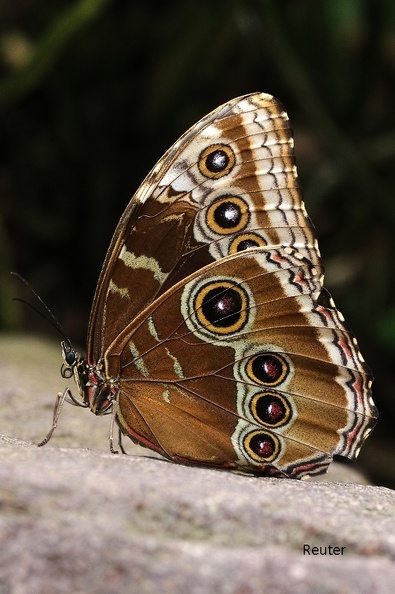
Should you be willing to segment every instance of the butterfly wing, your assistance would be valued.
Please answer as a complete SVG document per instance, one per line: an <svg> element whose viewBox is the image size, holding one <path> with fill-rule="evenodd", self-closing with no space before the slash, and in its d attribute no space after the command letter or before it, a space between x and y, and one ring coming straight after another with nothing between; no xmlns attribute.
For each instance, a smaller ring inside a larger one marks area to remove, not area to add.
<svg viewBox="0 0 395 594"><path fill-rule="evenodd" d="M354 459L378 416L371 398L371 377L354 338L322 286L323 272L314 230L305 210L296 171L291 128L282 104L268 94L253 94L237 98L216 109L185 133L155 166L128 205L116 229L100 275L89 323L87 361L79 359L77 377L85 402L97 415L109 411L114 398L116 418L123 433L171 459L294 477L323 472L336 453Z"/></svg>
<svg viewBox="0 0 395 594"><path fill-rule="evenodd" d="M354 459L374 424L377 413L370 397L371 376L358 351L355 339L343 323L333 303L321 304L322 288L319 271L299 253L289 249L254 248L219 260L196 272L167 291L138 316L116 340L106 364L108 376L120 378L116 420L126 435L172 459L188 462L240 468L249 471L298 477L324 471L335 453Z"/></svg>
<svg viewBox="0 0 395 594"><path fill-rule="evenodd" d="M128 205L116 229L101 272L91 313L88 334L88 361L93 364L99 360L117 336L139 312L175 283L213 261L254 246L279 245L295 247L315 265L319 267L319 255L313 228L305 210L296 172L292 134L287 115L281 103L268 94L252 94L232 100L209 114L184 134L154 167Z"/></svg>

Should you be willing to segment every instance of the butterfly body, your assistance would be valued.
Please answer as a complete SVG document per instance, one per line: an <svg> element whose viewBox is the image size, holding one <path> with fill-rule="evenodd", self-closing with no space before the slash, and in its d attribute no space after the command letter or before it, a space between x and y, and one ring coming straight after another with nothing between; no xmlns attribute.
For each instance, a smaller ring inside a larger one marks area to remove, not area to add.
<svg viewBox="0 0 395 594"><path fill-rule="evenodd" d="M304 206L296 172L292 134L284 107L270 95L254 94L232 100L205 117L181 137L156 165L136 193L118 224L101 272L90 318L86 360L76 355L65 363L72 369L85 405L98 415L112 412L123 434L175 461L241 469L262 474L297 477L324 471L335 453L355 459L378 414L371 399L371 377L354 338L323 288L323 271L314 230Z"/></svg>

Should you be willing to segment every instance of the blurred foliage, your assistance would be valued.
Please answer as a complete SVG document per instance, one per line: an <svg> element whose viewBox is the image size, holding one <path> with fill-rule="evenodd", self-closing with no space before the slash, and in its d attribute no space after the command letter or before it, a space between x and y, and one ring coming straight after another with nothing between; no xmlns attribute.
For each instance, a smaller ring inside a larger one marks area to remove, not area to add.
<svg viewBox="0 0 395 594"><path fill-rule="evenodd" d="M108 243L123 208L148 171L183 131L213 108L235 96L258 90L274 94L285 104L295 131L296 153L308 211L316 225L327 274L327 285L359 337L363 352L376 374L375 398L383 414L376 446L366 463L380 481L395 453L389 452L384 438L391 433L395 411L393 358L395 350L395 198L395 3L391 0L178 0L168 3L157 0L57 0L21 0L17 2L0 1L0 322L4 329L43 328L46 323L10 298L23 292L8 273L14 269L24 275L55 312L75 342L84 342L91 299Z"/></svg>

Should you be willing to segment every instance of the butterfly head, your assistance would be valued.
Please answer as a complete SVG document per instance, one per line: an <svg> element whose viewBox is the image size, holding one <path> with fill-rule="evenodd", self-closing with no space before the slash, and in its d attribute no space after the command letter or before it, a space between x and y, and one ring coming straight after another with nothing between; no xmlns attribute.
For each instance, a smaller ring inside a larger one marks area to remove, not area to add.
<svg viewBox="0 0 395 594"><path fill-rule="evenodd" d="M72 346L70 342L62 341L61 346L63 362L61 369L61 374L63 378L67 379L73 376L75 370L78 366L81 360L81 358L77 352Z"/></svg>

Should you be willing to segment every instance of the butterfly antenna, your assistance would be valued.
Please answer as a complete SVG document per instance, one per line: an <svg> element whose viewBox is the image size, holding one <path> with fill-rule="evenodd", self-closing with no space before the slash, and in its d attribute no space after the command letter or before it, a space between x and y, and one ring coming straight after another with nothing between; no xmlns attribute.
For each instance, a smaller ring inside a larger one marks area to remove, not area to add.
<svg viewBox="0 0 395 594"><path fill-rule="evenodd" d="M20 275L21 274L15 272L11 272L12 275L15 276L24 283L39 302L45 310L46 314L31 303L21 298L13 298L12 301L18 301L28 306L45 319L49 323L61 334L68 346L70 350L72 350L72 346L71 342L62 326L53 313L43 300L32 287L25 278Z"/></svg>

